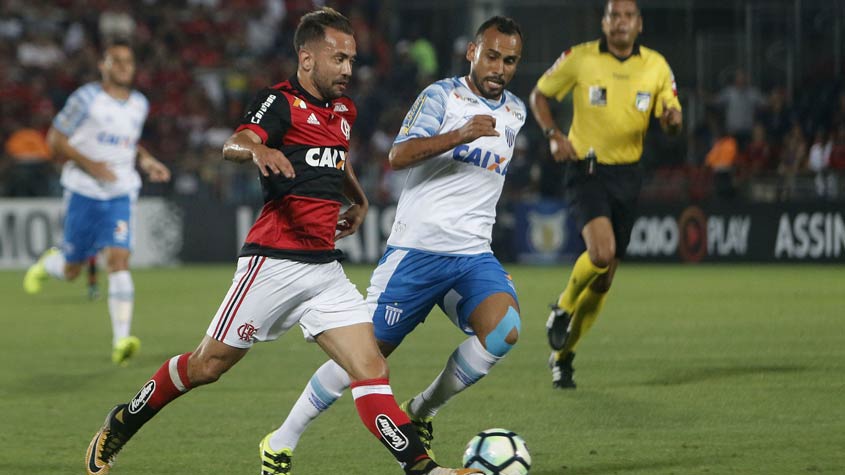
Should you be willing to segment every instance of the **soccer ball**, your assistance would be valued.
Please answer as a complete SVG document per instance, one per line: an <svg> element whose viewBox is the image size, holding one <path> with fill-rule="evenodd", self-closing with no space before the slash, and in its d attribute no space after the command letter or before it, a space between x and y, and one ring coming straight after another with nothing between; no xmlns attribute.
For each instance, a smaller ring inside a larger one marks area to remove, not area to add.
<svg viewBox="0 0 845 475"><path fill-rule="evenodd" d="M524 440L514 432L506 429L498 428L493 428L481 432L470 440L463 456L463 467L482 470L486 475L527 475L530 468L531 458Z"/></svg>

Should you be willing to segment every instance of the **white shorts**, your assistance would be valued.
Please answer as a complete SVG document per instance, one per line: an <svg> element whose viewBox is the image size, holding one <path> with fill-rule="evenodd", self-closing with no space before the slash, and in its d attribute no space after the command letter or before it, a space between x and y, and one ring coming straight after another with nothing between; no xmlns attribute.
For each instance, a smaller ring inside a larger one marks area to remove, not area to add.
<svg viewBox="0 0 845 475"><path fill-rule="evenodd" d="M373 323L363 297L349 280L338 262L318 264L256 256L240 257L232 285L207 330L207 335L228 345L239 348L248 348L258 341L272 341L285 333L298 322L305 337L309 340L329 329L361 323Z"/></svg>

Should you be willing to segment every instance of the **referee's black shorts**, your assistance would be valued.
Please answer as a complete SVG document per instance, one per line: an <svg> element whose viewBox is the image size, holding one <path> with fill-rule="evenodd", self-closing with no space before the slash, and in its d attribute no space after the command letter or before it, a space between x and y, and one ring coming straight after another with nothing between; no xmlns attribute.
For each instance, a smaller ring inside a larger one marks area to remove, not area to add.
<svg viewBox="0 0 845 475"><path fill-rule="evenodd" d="M630 238L643 177L643 173L639 164L608 165L598 164L594 173L589 175L584 159L576 162L567 162L565 181L565 197L580 231L592 219L603 216L609 218L612 224L616 245L616 257L620 259L624 257Z"/></svg>

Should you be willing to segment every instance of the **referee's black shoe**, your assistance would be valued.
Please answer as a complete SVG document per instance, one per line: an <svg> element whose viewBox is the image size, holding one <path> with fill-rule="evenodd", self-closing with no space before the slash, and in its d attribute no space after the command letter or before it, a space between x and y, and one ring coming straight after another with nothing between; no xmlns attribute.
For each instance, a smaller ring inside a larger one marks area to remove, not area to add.
<svg viewBox="0 0 845 475"><path fill-rule="evenodd" d="M553 351L550 357L550 366L552 371L553 381L553 388L558 389L576 389L576 384L573 379L574 369L572 364L575 356L574 352L567 353L563 358L558 360L556 357L557 353Z"/></svg>
<svg viewBox="0 0 845 475"><path fill-rule="evenodd" d="M547 335L550 347L554 350L561 350L565 345L569 335L569 326L571 318L570 314L555 304L550 305L551 311L546 323Z"/></svg>

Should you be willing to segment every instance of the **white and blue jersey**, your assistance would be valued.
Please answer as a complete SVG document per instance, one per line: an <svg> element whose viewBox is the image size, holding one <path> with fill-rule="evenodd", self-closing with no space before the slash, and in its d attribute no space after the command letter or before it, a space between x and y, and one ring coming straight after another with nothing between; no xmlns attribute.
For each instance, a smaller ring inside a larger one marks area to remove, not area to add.
<svg viewBox="0 0 845 475"><path fill-rule="evenodd" d="M149 108L148 100L139 92L133 91L125 101L114 98L105 92L99 83L90 83L74 91L51 125L58 131L67 136L70 145L90 160L107 163L117 179L112 182L99 181L70 160L63 167L61 182L65 190L66 213L65 217L63 251L68 262L81 262L105 247L131 248L131 209L141 185L141 179L135 167L138 143Z"/></svg>
<svg viewBox="0 0 845 475"><path fill-rule="evenodd" d="M525 122L526 110L523 102L507 90L497 102L475 95L463 78L454 77L438 81L425 89L408 112L394 144L417 138L432 137L458 129L475 115L494 116L499 136L481 138L424 160L410 168L401 194L387 249L372 276L367 298L378 340L398 345L418 324L423 322L434 305L438 305L462 331L470 335L469 316L479 303L492 294L509 293L517 300L515 289L510 277L492 253L491 242L497 204L512 156L516 137Z"/></svg>
<svg viewBox="0 0 845 475"><path fill-rule="evenodd" d="M513 153L516 135L525 123L526 111L524 102L506 90L499 101L490 101L473 93L463 77L439 80L423 90L406 116L395 144L415 138L436 136L458 129L475 115L492 115L496 120L496 129L500 135L495 137L482 137L470 143L460 145L437 156L429 158L410 168L400 197L393 227L388 242L389 246L424 250L432 252L464 255L491 252L491 237L496 215L496 206Z"/></svg>
<svg viewBox="0 0 845 475"><path fill-rule="evenodd" d="M57 130L68 137L69 144L86 157L96 162L106 162L117 178L114 182L99 181L87 173L72 161L68 161L63 168L60 182L66 190L94 199L105 200L137 193L141 186L141 179L135 167L137 147L149 109L148 101L141 92L133 91L125 101L114 98L105 92L99 83L90 83L76 90L68 99L63 108L55 118L52 125Z"/></svg>

